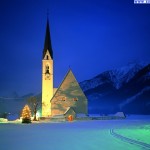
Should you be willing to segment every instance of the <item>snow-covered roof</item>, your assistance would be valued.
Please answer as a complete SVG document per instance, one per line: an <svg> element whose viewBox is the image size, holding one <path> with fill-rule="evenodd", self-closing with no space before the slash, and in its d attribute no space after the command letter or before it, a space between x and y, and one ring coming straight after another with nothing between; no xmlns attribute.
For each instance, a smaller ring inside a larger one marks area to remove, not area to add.
<svg viewBox="0 0 150 150"><path fill-rule="evenodd" d="M72 110L75 114L75 112L72 107L68 107L64 113L64 115L70 110Z"/></svg>
<svg viewBox="0 0 150 150"><path fill-rule="evenodd" d="M64 113L65 115L69 110L70 108L71 110L71 107L68 107Z"/></svg>
<svg viewBox="0 0 150 150"><path fill-rule="evenodd" d="M124 117L125 117L125 114L122 112L118 112L113 116Z"/></svg>
<svg viewBox="0 0 150 150"><path fill-rule="evenodd" d="M56 115L51 118L64 118L64 114L60 114L62 115Z"/></svg>

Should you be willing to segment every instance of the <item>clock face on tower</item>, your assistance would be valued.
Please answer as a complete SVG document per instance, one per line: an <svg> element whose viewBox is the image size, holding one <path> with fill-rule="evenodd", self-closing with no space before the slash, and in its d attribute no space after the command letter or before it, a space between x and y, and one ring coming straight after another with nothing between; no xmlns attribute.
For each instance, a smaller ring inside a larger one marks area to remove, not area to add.
<svg viewBox="0 0 150 150"><path fill-rule="evenodd" d="M45 73L45 78L46 80L50 80L50 73Z"/></svg>

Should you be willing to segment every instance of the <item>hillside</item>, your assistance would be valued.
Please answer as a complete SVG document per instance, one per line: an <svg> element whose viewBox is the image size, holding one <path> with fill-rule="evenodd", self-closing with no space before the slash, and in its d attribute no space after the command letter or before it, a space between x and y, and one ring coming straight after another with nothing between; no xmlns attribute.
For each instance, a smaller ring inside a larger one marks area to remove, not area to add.
<svg viewBox="0 0 150 150"><path fill-rule="evenodd" d="M84 81L80 83L80 85L88 99L89 105L89 113L99 113L101 114L114 113L117 111L124 111L125 113L140 114L150 114L150 64L142 63L131 63L133 64L128 64L128 65L118 69L111 70L104 72L89 80Z"/></svg>

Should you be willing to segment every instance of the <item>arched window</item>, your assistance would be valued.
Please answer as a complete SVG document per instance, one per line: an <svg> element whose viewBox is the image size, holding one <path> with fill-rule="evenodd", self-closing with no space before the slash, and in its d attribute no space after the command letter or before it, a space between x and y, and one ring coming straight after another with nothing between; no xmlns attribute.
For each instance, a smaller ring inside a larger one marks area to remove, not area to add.
<svg viewBox="0 0 150 150"><path fill-rule="evenodd" d="M50 66L46 65L46 73L50 74L49 73L49 67Z"/></svg>
<svg viewBox="0 0 150 150"><path fill-rule="evenodd" d="M46 58L47 58L48 61L49 57L48 54Z"/></svg>
<svg viewBox="0 0 150 150"><path fill-rule="evenodd" d="M66 97L62 97L62 101L66 101Z"/></svg>

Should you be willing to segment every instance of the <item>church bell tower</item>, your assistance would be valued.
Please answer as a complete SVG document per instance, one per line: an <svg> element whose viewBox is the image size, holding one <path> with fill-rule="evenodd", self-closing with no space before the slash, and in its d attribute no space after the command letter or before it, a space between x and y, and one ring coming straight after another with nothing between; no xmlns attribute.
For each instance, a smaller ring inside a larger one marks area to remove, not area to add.
<svg viewBox="0 0 150 150"><path fill-rule="evenodd" d="M49 22L47 18L47 22L46 31L45 40L43 52L42 63L42 117L46 117L51 116L51 105L50 101L53 96L53 54L51 42L50 35L50 33Z"/></svg>

